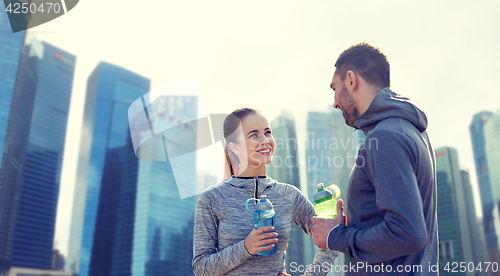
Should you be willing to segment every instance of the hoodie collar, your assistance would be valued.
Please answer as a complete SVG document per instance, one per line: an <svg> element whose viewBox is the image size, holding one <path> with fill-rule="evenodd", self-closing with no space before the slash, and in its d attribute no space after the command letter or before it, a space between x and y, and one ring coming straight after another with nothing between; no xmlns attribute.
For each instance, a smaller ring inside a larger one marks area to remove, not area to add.
<svg viewBox="0 0 500 276"><path fill-rule="evenodd" d="M246 178L230 177L223 180L233 186L238 187L254 187L254 178ZM270 186L276 183L276 181L270 177L266 176L267 177L258 177L257 179L259 186Z"/></svg>
<svg viewBox="0 0 500 276"><path fill-rule="evenodd" d="M380 122L388 118L401 118L406 120L413 124L420 132L424 132L427 127L427 119L425 114L412 100L391 91L389 87L385 87L379 91L367 110L357 118L353 125L356 129L360 129L366 134Z"/></svg>

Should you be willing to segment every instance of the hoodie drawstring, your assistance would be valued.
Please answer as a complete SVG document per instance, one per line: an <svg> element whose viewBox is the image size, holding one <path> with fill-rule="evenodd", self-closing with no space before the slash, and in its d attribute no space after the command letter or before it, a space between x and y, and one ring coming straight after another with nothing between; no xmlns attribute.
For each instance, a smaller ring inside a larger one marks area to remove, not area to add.
<svg viewBox="0 0 500 276"><path fill-rule="evenodd" d="M254 192L255 204L259 203L258 202L258 176L254 176L253 179L254 177L254 184L255 190Z"/></svg>

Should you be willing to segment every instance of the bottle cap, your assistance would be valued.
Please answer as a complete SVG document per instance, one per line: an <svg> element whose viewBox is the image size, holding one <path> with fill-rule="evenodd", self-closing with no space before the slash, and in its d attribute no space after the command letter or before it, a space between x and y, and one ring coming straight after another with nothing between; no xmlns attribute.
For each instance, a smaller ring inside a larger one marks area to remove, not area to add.
<svg viewBox="0 0 500 276"><path fill-rule="evenodd" d="M259 202L257 203L256 208L258 210L266 210L273 209L273 206L271 202L267 199L267 195L261 195L260 198Z"/></svg>
<svg viewBox="0 0 500 276"><path fill-rule="evenodd" d="M314 196L314 201L316 202L322 199L327 198L333 198L333 193L330 191L326 189L322 189L324 190L318 190L318 191Z"/></svg>

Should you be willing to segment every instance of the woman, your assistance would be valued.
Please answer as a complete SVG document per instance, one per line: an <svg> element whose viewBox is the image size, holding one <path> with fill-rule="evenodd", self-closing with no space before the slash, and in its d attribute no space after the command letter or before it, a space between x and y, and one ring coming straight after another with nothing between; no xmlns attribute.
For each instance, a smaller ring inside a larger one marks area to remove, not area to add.
<svg viewBox="0 0 500 276"><path fill-rule="evenodd" d="M241 108L232 112L224 121L223 130L226 141L226 171L230 177L226 178L222 182L207 189L201 194L196 210L194 229L193 269L195 276L245 275L274 276L285 276L285 253L290 237L291 223L295 223L306 233L311 236L313 224L310 220L315 214L312 203L294 186L277 182L266 175L266 164L271 163L275 148L275 143L269 123L259 110L248 108ZM273 204L276 215L276 232L262 233L273 229L263 227L255 230L252 212L245 209L245 201L249 198L258 198L265 194ZM339 252L320 249L314 259L315 274L307 271L304 275L326 275L327 271L321 271L320 267L324 270L325 262L330 268ZM272 248L278 241L278 249L276 254L268 256L261 256L256 253ZM308 264L296 264L304 267Z"/></svg>

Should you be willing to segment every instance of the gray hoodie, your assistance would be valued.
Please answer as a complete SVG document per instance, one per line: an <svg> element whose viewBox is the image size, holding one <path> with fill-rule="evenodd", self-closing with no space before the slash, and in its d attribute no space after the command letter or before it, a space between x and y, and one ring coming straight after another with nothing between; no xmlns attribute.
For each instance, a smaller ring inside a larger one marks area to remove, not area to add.
<svg viewBox="0 0 500 276"><path fill-rule="evenodd" d="M195 276L211 276L230 275L247 276L251 275L268 276L275 276L285 271L285 251L290 241L291 222L297 225L311 237L313 224L310 220L315 214L312 203L304 196L300 190L291 185L277 182L270 177L258 178L258 197L265 194L273 205L276 216L276 230L278 234L278 250L276 254L268 256L251 255L245 247L244 240L254 228L253 213L245 209L245 203L248 198L254 198L254 179L236 178L232 177L226 179L221 183L205 190L200 196L195 213L192 266ZM314 258L311 272L304 275L326 275L326 268L330 268L338 255L338 252L320 249ZM295 269L300 265L305 268L308 264L296 264Z"/></svg>
<svg viewBox="0 0 500 276"><path fill-rule="evenodd" d="M346 269L348 275L437 275L436 266L438 259L438 226L436 204L437 197L435 163L435 156L429 139L425 131L427 127L427 119L424 113L410 100L393 92L388 87L380 90L367 110L354 123L355 128L362 129L366 136L364 144L360 149L349 182L346 206L347 226L341 225L331 230L328 239L328 248L346 253L351 259L351 265Z"/></svg>

